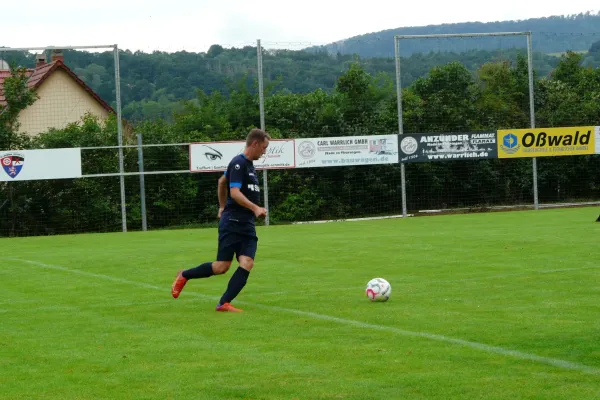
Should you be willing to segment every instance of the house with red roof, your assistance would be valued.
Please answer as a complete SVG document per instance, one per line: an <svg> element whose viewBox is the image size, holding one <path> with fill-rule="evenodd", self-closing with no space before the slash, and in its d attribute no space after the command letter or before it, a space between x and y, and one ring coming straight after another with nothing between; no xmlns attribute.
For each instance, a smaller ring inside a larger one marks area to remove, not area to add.
<svg viewBox="0 0 600 400"><path fill-rule="evenodd" d="M62 129L70 123L77 122L88 112L102 120L106 118L111 114L116 114L115 110L104 100L100 97L68 67L64 63L64 57L61 50L53 50L50 62L47 61L44 53L38 55L35 68L27 70L28 82L28 87L36 91L38 98L33 104L22 111L18 117L20 125L19 131L34 136L47 131L51 128ZM5 78L12 76L10 70L0 68L0 105L6 105L6 100L2 90Z"/></svg>

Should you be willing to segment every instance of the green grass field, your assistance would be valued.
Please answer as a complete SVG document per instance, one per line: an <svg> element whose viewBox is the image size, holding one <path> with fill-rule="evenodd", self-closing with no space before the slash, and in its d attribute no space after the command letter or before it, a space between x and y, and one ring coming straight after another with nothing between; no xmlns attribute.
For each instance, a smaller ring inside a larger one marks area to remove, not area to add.
<svg viewBox="0 0 600 400"><path fill-rule="evenodd" d="M600 399L600 273L598 208L567 209L442 216L361 222L259 227L259 254L246 287L233 304L244 309L244 314L215 313L214 307L235 267L226 275L190 281L177 301L170 296L170 286L178 269L191 267L214 258L216 250L215 229L183 230L7 239L0 239L0 399L427 399ZM363 292L367 280L380 276L391 282L393 291L388 303L370 303Z"/></svg>

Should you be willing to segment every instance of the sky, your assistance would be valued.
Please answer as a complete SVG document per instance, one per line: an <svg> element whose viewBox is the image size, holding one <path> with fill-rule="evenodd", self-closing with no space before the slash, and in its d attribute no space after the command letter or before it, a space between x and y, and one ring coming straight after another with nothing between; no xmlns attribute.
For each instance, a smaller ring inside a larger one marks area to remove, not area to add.
<svg viewBox="0 0 600 400"><path fill-rule="evenodd" d="M411 2L396 0L375 0L356 2L353 7L350 0L307 0L290 2L269 0L145 0L106 0L87 3L83 0L29 0L25 2L7 1L0 7L0 46L17 48L22 47L103 45L118 44L119 48L147 52L156 50L170 52L184 50L194 52L206 51L212 44L219 44L225 47L255 45L258 38L264 47L298 49L313 45L321 45L363 34L401 27L478 21L485 22L534 18L590 12L597 13L600 9L600 0L547 1L536 4L532 1L508 0L487 2L467 0L434 0Z"/></svg>

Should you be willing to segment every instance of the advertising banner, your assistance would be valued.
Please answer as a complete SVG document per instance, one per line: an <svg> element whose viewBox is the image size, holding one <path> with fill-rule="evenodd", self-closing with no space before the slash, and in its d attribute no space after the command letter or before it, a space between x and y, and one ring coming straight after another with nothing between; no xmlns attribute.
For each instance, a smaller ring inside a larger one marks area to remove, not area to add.
<svg viewBox="0 0 600 400"><path fill-rule="evenodd" d="M473 132L469 133L430 133L408 134L399 135L400 145L400 162L423 162L478 159L497 158L497 136L496 132Z"/></svg>
<svg viewBox="0 0 600 400"><path fill-rule="evenodd" d="M498 158L514 158L579 155L595 154L597 150L595 131L595 126L582 126L580 127L570 127L498 130Z"/></svg>
<svg viewBox="0 0 600 400"><path fill-rule="evenodd" d="M596 126L595 129L595 152L596 154L600 154L600 126Z"/></svg>
<svg viewBox="0 0 600 400"><path fill-rule="evenodd" d="M0 181L15 181L38 180L76 178L82 177L81 158L81 150L78 148L66 148L62 149L27 150L5 151L0 151Z"/></svg>
<svg viewBox="0 0 600 400"><path fill-rule="evenodd" d="M190 172L205 172L222 171L226 170L228 165L232 158L239 154L243 153L246 143L245 141L225 141L223 142L212 142L192 143L189 145L190 167ZM272 139L270 142L266 152L261 159L254 161L254 165L257 170L262 169L273 169L294 168L295 164L294 155L294 139L286 140Z"/></svg>
<svg viewBox="0 0 600 400"><path fill-rule="evenodd" d="M389 164L398 163L398 148L397 135L369 135L367 136L327 137L319 138L304 138L295 140L296 150L296 168L302 168L365 165Z"/></svg>

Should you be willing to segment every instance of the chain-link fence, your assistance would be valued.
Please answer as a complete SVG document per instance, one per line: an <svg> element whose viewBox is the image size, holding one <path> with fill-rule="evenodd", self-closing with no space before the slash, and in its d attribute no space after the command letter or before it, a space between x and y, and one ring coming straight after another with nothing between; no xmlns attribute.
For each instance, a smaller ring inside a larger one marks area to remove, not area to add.
<svg viewBox="0 0 600 400"><path fill-rule="evenodd" d="M13 150L76 148L81 151L81 175L60 179L43 178L24 181L6 178L0 184L0 236L137 230L216 225L218 208L217 181L222 171L192 173L190 144L243 141L251 127L264 127L274 139L295 139L296 168L262 170L260 176L264 204L269 208L268 224L405 215L421 211L541 206L600 201L599 155L509 158L498 158L496 143L490 143L490 132L539 126L599 126L600 57L592 46L600 37L578 38L578 47L591 43L588 51L552 55L535 49L544 38L526 33L398 38L390 47L393 52L364 58L347 52L343 44L324 46L256 41L233 49L213 44L206 53L138 54L125 51L86 52L79 49L0 49L4 67L0 77L5 82L17 72L9 64L26 66L24 79L28 88L35 88L39 98L19 115L20 126L14 131L31 133L20 143L2 140L2 156ZM414 142L421 151L419 160L405 155ZM329 152L344 155L338 160L326 156ZM307 159L322 150L321 158ZM44 78L43 69L54 69ZM4 84L3 96L11 95ZM56 67L59 58L66 68ZM34 132L35 123L45 125ZM38 84L35 73L44 79Z"/></svg>

